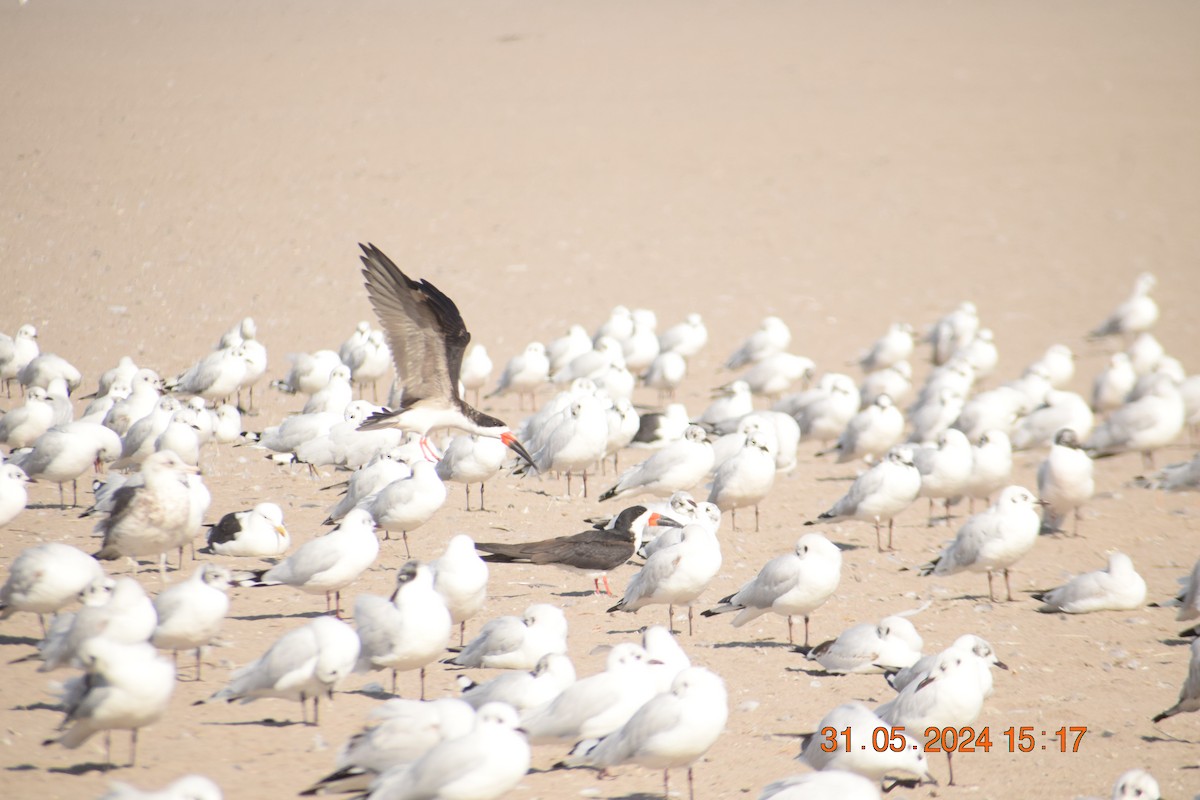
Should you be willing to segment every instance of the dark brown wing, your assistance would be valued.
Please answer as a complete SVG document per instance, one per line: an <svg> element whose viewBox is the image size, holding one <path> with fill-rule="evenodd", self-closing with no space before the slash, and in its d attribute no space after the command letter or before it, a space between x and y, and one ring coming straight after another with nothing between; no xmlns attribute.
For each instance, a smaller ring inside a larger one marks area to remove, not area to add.
<svg viewBox="0 0 1200 800"><path fill-rule="evenodd" d="M116 522L126 515L141 485L136 486L121 486L113 495L113 507L108 517L100 523L100 529L105 536L105 544L107 544L107 537L110 530Z"/></svg>
<svg viewBox="0 0 1200 800"><path fill-rule="evenodd" d="M478 549L499 557L494 559L485 556L484 560L498 560L544 564L560 564L582 569L605 570L612 569L624 563L633 553L633 537L626 532L590 530L571 536L533 542L511 544L491 543L476 543Z"/></svg>
<svg viewBox="0 0 1200 800"><path fill-rule="evenodd" d="M242 528L238 515L242 512L231 512L224 515L216 524L211 527L207 537L207 543L210 547L215 544L221 544L235 540Z"/></svg>
<svg viewBox="0 0 1200 800"><path fill-rule="evenodd" d="M363 274L369 298L389 341L395 365L404 384L406 405L412 399L443 396L458 397L458 381L464 351L470 341L470 335L454 302L426 280L413 281L373 244L360 245L363 251Z"/></svg>

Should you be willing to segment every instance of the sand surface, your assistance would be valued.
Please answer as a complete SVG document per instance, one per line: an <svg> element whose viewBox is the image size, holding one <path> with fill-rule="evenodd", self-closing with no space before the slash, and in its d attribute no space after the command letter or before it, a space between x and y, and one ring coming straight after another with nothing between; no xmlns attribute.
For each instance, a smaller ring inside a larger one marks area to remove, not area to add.
<svg viewBox="0 0 1200 800"><path fill-rule="evenodd" d="M76 363L89 386L124 353L168 376L186 368L241 316L253 315L270 354L269 378L287 373L286 353L336 347L370 311L357 273L356 242L370 241L451 295L499 368L530 340L550 340L578 320L592 331L617 303L657 310L661 329L698 310L712 334L679 398L698 414L727 354L770 312L792 326L795 350L836 372L896 319L922 326L969 298L1001 347L995 383L1015 376L1053 342L1078 352L1077 391L1085 391L1115 345L1083 340L1146 269L1159 276L1159 340L1190 371L1200 369L1200 235L1200 7L1188 2L537 3L33 2L0 7L0 331L37 324L42 347ZM921 505L901 516L896 554L876 554L869 526L854 522L822 529L848 549L840 591L813 619L813 639L932 600L914 620L931 653L968 631L985 636L1008 664L975 726L1088 727L1079 752L977 753L956 758L958 786L910 790L909 797L981 798L1107 796L1114 778L1132 766L1152 769L1166 798L1200 793L1196 714L1153 725L1149 718L1175 701L1188 661L1170 608L1067 618L1037 614L1027 592L1101 566L1110 547L1130 554L1156 599L1168 598L1198 555L1196 501L1128 487L1143 465L1131 454L1097 464L1098 498L1087 507L1081 538L1044 537L1014 573L1017 602L989 605L981 575L932 580L899 570L934 556L949 530L927 530ZM192 707L280 635L324 608L322 599L284 588L235 590L223 647L211 649L204 682L180 682L165 720L143 732L139 766L104 775L99 738L75 751L39 745L57 726L48 676L31 663L4 666L0 689L0 793L12 798L96 797L111 778L155 788L190 770L214 777L230 798L289 797L331 769L337 748L380 700L360 690L379 676L353 676L316 728L297 724L299 708L285 701ZM702 620L685 649L728 681L729 729L696 769L699 797L755 797L765 783L799 771L796 739L839 701L884 702L892 693L878 676L826 677L788 649L783 621L771 616L737 630L724 618ZM415 557L433 558L454 533L517 539L573 533L602 508L594 498L566 497L561 481L500 478L488 484L489 511L464 512L458 486L438 516L413 536ZM833 466L803 443L797 471L781 479L764 504L761 532L724 532L725 565L703 600L731 593L844 491L857 466ZM255 449L225 447L205 457L205 479L215 499L208 520L266 499L279 503L298 542L318 534L336 477L274 467ZM547 600L565 607L580 674L601 668L597 646L630 638L665 611L611 617L583 579L503 565L493 569L488 617ZM38 483L29 508L0 535L0 564L40 540L66 541L92 551L91 522L55 508L56 488ZM660 775L628 766L604 782L588 771L529 774L511 798L648 797L660 790ZM5 663L30 652L38 622L24 614L4 623L0 654ZM353 592L388 593L404 556L393 541ZM300 408L301 400L264 390L257 430ZM1032 487L1040 452L1018 456L1015 481ZM453 674L437 667L429 676L432 696L455 693ZM485 406L511 422L522 416L513 397ZM538 747L534 767L550 766L564 748ZM1160 463L1191 457L1183 444L1159 455ZM412 674L401 677L401 694L416 692ZM634 569L614 573L619 592Z"/></svg>

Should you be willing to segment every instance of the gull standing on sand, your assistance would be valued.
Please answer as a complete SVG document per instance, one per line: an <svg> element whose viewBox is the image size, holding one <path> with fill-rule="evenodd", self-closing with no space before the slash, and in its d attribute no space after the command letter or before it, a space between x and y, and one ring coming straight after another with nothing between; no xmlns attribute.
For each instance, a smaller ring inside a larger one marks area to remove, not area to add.
<svg viewBox="0 0 1200 800"><path fill-rule="evenodd" d="M717 607L703 612L703 617L738 611L732 625L738 628L769 611L787 617L789 644L793 643L793 616L803 616L805 628L804 647L809 645L809 616L830 598L840 584L842 556L839 548L818 532L803 535L796 543L793 552L775 557L764 566L757 575L737 592L722 599Z"/></svg>
<svg viewBox="0 0 1200 800"><path fill-rule="evenodd" d="M993 685L990 667L994 666L1007 671L1009 666L999 660L990 643L978 635L965 634L958 637L949 648L936 654L923 656L909 666L895 672L889 672L886 677L890 686L898 692L903 691L908 684L921 680L936 666L941 655L952 649L968 652L982 661L987 668L978 672L985 697L991 695Z"/></svg>
<svg viewBox="0 0 1200 800"><path fill-rule="evenodd" d="M983 674L988 672L988 666L972 653L951 648L939 655L936 665L922 680L907 685L896 698L878 707L875 713L891 726L902 726L909 731L923 731L928 727L958 727L972 724L980 715L986 695ZM949 772L949 785L953 785L952 751L946 750Z"/></svg>
<svg viewBox="0 0 1200 800"><path fill-rule="evenodd" d="M540 658L548 653L567 653L567 619L562 610L550 604L534 604L525 609L521 617L504 616L493 619L484 625L479 634L458 654L444 662L455 666L526 670L533 669Z"/></svg>
<svg viewBox="0 0 1200 800"><path fill-rule="evenodd" d="M327 385L332 370L343 363L338 353L331 350L320 350L312 353L296 353L288 354L287 358L293 363L288 374L282 381L273 381L272 386L288 394L302 393L311 396Z"/></svg>
<svg viewBox="0 0 1200 800"><path fill-rule="evenodd" d="M713 391L714 399L694 422L710 427L723 425L731 426L747 414L753 411L753 398L748 384L742 380L737 380Z"/></svg>
<svg viewBox="0 0 1200 800"><path fill-rule="evenodd" d="M220 555L246 557L265 557L282 555L290 546L290 536L283 522L283 511L276 503L264 502L256 505L253 509L225 514L217 523L211 526L207 538L207 547L199 551Z"/></svg>
<svg viewBox="0 0 1200 800"><path fill-rule="evenodd" d="M578 324L571 324L564 335L552 340L544 349L545 355L549 362L549 369L551 373L558 371L577 357L592 349L592 338L584 327Z"/></svg>
<svg viewBox="0 0 1200 800"><path fill-rule="evenodd" d="M330 616L322 616L305 625L285 633L257 660L235 672L228 685L206 699L196 701L194 705L219 701L247 703L260 698L273 697L300 701L302 708L303 722L308 725L306 699L313 699L313 724L319 724L319 700L322 695L331 697L336 686L355 669L360 647L358 635L349 625Z"/></svg>
<svg viewBox="0 0 1200 800"><path fill-rule="evenodd" d="M38 647L44 663L39 667L39 672L51 671L64 666L78 666L82 661L86 643L94 638L102 638L123 644L142 644L150 640L158 620L153 603L137 581L129 577L121 577L114 582L104 579L91 583L80 596L85 605L71 617L63 617L63 627L59 628L57 618L46 638Z"/></svg>
<svg viewBox="0 0 1200 800"><path fill-rule="evenodd" d="M594 347L573 359L562 368L552 373L549 379L556 384L569 383L581 378L597 380L613 366L626 367L621 342L611 336L601 335L595 339Z"/></svg>
<svg viewBox="0 0 1200 800"><path fill-rule="evenodd" d="M682 439L671 443L644 461L622 473L615 485L599 496L602 501L632 493L647 493L662 497L666 497L677 491L690 489L701 481L711 471L714 459L712 447L703 428L692 424L686 430Z"/></svg>
<svg viewBox="0 0 1200 800"><path fill-rule="evenodd" d="M1009 573L1010 567L1031 550L1037 539L1041 521L1036 509L1038 502L1028 490L1019 486L1009 486L1002 491L994 504L982 512L967 519L957 533L955 540L934 560L921 568L921 575L951 575L962 571L987 572L990 601L996 601L992 585L993 572L1003 571L1008 601L1013 601Z"/></svg>
<svg viewBox="0 0 1200 800"><path fill-rule="evenodd" d="M1118 408L1100 425L1094 430L1083 446L1092 454L1098 457L1130 451L1141 451L1145 466L1153 467L1153 451L1169 444L1175 440L1184 427L1185 411L1182 398L1172 378L1161 374L1151 385L1146 394Z"/></svg>
<svg viewBox="0 0 1200 800"><path fill-rule="evenodd" d="M522 725L533 744L600 738L618 729L646 702L657 693L650 677L647 653L640 645L630 642L620 642L609 651L604 671L578 680L570 685L549 704L526 715Z"/></svg>
<svg viewBox="0 0 1200 800"><path fill-rule="evenodd" d="M461 675L457 679L463 691L462 700L477 709L489 702L503 702L509 704L523 716L552 702L568 687L576 681L576 672L573 664L567 654L549 653L540 658L532 672L507 672L485 683L478 684Z"/></svg>
<svg viewBox="0 0 1200 800"><path fill-rule="evenodd" d="M412 763L441 742L467 735L475 725L475 709L458 698L443 698L431 701L392 698L372 709L367 720L375 724L352 736L338 752L336 770L300 793L304 795L343 793L366 790L376 777L392 768Z"/></svg>
<svg viewBox="0 0 1200 800"><path fill-rule="evenodd" d="M1127 338L1135 334L1147 331L1157 322L1159 315L1158 305L1148 294L1156 285L1155 275L1145 271L1137 277L1132 294L1124 301L1118 305L1108 317L1088 334L1091 339L1114 335L1118 335Z"/></svg>
<svg viewBox="0 0 1200 800"><path fill-rule="evenodd" d="M877 623L864 623L855 625L840 633L837 638L817 644L806 655L806 659L818 663L826 671L833 674L874 673L899 670L914 664L921 656L923 640L909 620L905 616L894 615L883 618Z"/></svg>
<svg viewBox="0 0 1200 800"><path fill-rule="evenodd" d="M1066 584L1050 591L1034 593L1032 597L1043 602L1040 612L1060 612L1073 614L1109 610L1131 610L1141 607L1145 601L1147 588L1144 579L1137 573L1131 560L1127 555L1119 552L1111 552L1106 569L1078 575Z"/></svg>
<svg viewBox="0 0 1200 800"><path fill-rule="evenodd" d="M425 700L425 680L426 666L437 659L448 643L451 630L451 616L441 595L434 589L432 573L428 566L416 561L409 561L398 570L395 590L389 600L369 594L359 594L356 600L354 617L361 645L358 670L390 669L392 674L392 693L396 694L397 671L420 670L420 699Z"/></svg>
<svg viewBox="0 0 1200 800"><path fill-rule="evenodd" d="M874 402L880 395L885 394L889 395L895 404L900 405L906 402L912 393L912 367L907 361L902 361L891 367L868 373L863 379L859 387L861 403L865 406Z"/></svg>
<svg viewBox="0 0 1200 800"><path fill-rule="evenodd" d="M18 380L26 390L35 386L47 389L57 380L65 381L69 391L74 391L80 385L82 378L80 371L74 366L58 355L51 353L41 353L33 358L19 373Z"/></svg>
<svg viewBox="0 0 1200 800"><path fill-rule="evenodd" d="M538 434L542 443L532 456L532 463L539 473L560 472L565 473L567 480L567 494L571 493L571 474L577 472L582 475L583 497L587 497L587 469L604 458L608 440L608 422L604 407L596 395L579 393L563 410L548 421L546 429Z"/></svg>
<svg viewBox="0 0 1200 800"><path fill-rule="evenodd" d="M795 381L802 380L805 387L814 375L816 366L812 359L806 357L784 352L780 352L766 357L751 367L741 378L749 387L752 394L772 399L777 399L790 388Z"/></svg>
<svg viewBox="0 0 1200 800"><path fill-rule="evenodd" d="M151 638L152 644L162 649L172 650L177 659L178 650L196 649L196 681L201 680L201 662L202 650L218 633L229 607L228 589L231 585L230 571L214 563L205 563L187 580L168 587L155 598L154 607L158 622Z"/></svg>
<svg viewBox="0 0 1200 800"><path fill-rule="evenodd" d="M913 332L912 326L906 323L893 323L881 337L868 349L861 354L856 362L865 374L892 367L897 363L907 361L911 356L914 349Z"/></svg>
<svg viewBox="0 0 1200 800"><path fill-rule="evenodd" d="M60 744L70 749L77 748L100 731L127 730L131 731L130 766L136 766L138 729L156 722L164 714L175 684L175 670L170 661L157 655L153 648L144 644L128 645L100 638L88 642L81 655L87 669L86 675L68 681L64 688L64 703L67 715L60 727L68 729L57 738L44 740L43 745ZM111 756L106 740L106 761L111 764Z"/></svg>
<svg viewBox="0 0 1200 800"><path fill-rule="evenodd" d="M1190 657L1187 674L1177 703L1170 708L1153 717L1153 722L1157 723L1176 714L1200 710L1200 639L1194 639L1190 647Z"/></svg>
<svg viewBox="0 0 1200 800"><path fill-rule="evenodd" d="M0 527L5 526L24 510L28 501L26 486L30 479L21 467L10 463L0 464Z"/></svg>
<svg viewBox="0 0 1200 800"><path fill-rule="evenodd" d="M370 800L436 800L441 798L461 800L494 800L515 787L529 770L531 756L529 745L523 732L518 727L520 720L513 708L501 703L492 703L480 708L476 715L474 728L466 735L440 742L412 764L390 769L378 778L364 797Z"/></svg>
<svg viewBox="0 0 1200 800"><path fill-rule="evenodd" d="M354 400L350 368L343 363L331 370L328 383L318 391L311 395L301 410L301 414L326 413L342 413L350 402Z"/></svg>
<svg viewBox="0 0 1200 800"><path fill-rule="evenodd" d="M23 549L10 564L8 577L0 592L0 621L23 611L37 614L45 634L44 615L56 613L74 600L93 582L104 578L103 569L93 557L72 546L57 542L48 542Z"/></svg>
<svg viewBox="0 0 1200 800"><path fill-rule="evenodd" d="M29 362L38 355L37 332L33 325L26 324L19 327L13 338L0 333L0 382L3 382L8 397L12 397L11 384Z"/></svg>
<svg viewBox="0 0 1200 800"><path fill-rule="evenodd" d="M514 392L518 395L519 408L524 406L524 397L529 396L532 408L536 403L536 392L541 386L549 381L550 366L545 347L541 342L534 341L528 344L522 353L512 357L507 363L499 379L497 387L485 397L489 398Z"/></svg>
<svg viewBox="0 0 1200 800"><path fill-rule="evenodd" d="M935 498L944 500L947 525L951 519L950 500L966 493L970 482L973 464L973 454L970 442L962 431L949 428L938 436L936 447L926 445L913 448L913 461L921 476L921 485L919 496L929 498L929 513L928 526L932 527L934 523L933 510Z"/></svg>
<svg viewBox="0 0 1200 800"><path fill-rule="evenodd" d="M1123 352L1117 352L1110 356L1109 365L1093 380L1091 399L1091 407L1095 413L1103 413L1118 408L1125 403L1134 388L1138 376L1128 355Z"/></svg>
<svg viewBox="0 0 1200 800"><path fill-rule="evenodd" d="M340 616L340 591L355 580L375 562L380 546L370 514L362 509L355 509L348 514L337 527L325 535L309 540L290 556L270 569L252 571L249 578L238 580L239 585L267 586L285 584L310 594L325 594L328 613L331 609L336 616Z"/></svg>
<svg viewBox="0 0 1200 800"><path fill-rule="evenodd" d="M891 397L885 393L878 396L850 419L834 446L816 453L818 457L837 452L837 463L844 463L861 458L870 460L881 457L891 448L902 441L905 421L903 415L895 405Z"/></svg>
<svg viewBox="0 0 1200 800"><path fill-rule="evenodd" d="M470 484L479 483L479 510L484 510L484 483L499 473L508 451L502 442L491 437L461 433L451 438L436 466L437 475L445 482L463 483L466 496L466 510L470 512Z"/></svg>
<svg viewBox="0 0 1200 800"><path fill-rule="evenodd" d="M756 363L773 354L784 351L791 342L792 336L790 329L778 316L768 316L763 319L760 328L752 334L729 356L724 365L726 369L735 370L747 364Z"/></svg>
<svg viewBox="0 0 1200 800"><path fill-rule="evenodd" d="M29 446L39 437L52 427L55 421L55 410L47 392L43 389L35 387L28 392L23 405L10 410L0 418L0 443L14 450Z"/></svg>
<svg viewBox="0 0 1200 800"><path fill-rule="evenodd" d="M669 328L659 337L660 350L664 352L674 352L686 358L694 357L708 342L708 332L700 314L692 312L685 317L684 321Z"/></svg>
<svg viewBox="0 0 1200 800"><path fill-rule="evenodd" d="M954 354L973 340L979 327L979 318L975 304L969 301L964 301L953 311L940 318L931 328L925 339L932 345L931 359L934 365L941 366L951 359Z"/></svg>
<svg viewBox="0 0 1200 800"><path fill-rule="evenodd" d="M883 521L888 521L889 541L888 550L892 549L892 538L895 516L912 504L920 492L922 476L913 463L912 447L898 445L888 452L885 458L857 478L847 493L828 510L813 520L806 521L805 525L832 523L847 519L874 522L877 538L877 549L883 551L880 526Z"/></svg>
<svg viewBox="0 0 1200 800"><path fill-rule="evenodd" d="M805 737L797 760L818 771L839 770L855 773L878 783L888 778L913 778L934 783L924 751L914 738L921 733L912 729L911 735L889 729L889 737L901 737L904 746L875 748L871 744L876 729L890 727L886 721L862 703L850 702L834 707L816 725L816 732ZM837 737L844 737L849 729L849 739L835 739L836 746L831 750L824 750L822 745L828 746L829 738L822 733L826 728L833 728ZM867 747L856 746L867 742Z"/></svg>
<svg viewBox="0 0 1200 800"><path fill-rule="evenodd" d="M826 373L816 388L784 398L773 406L774 410L791 414L799 425L802 440L816 440L825 443L838 439L860 409L861 400L856 383L849 376L838 373Z"/></svg>
<svg viewBox="0 0 1200 800"><path fill-rule="evenodd" d="M987 501L995 493L1011 482L1013 469L1012 448L1008 435L999 430L989 430L982 434L972 446L972 467L968 479L966 493L971 498L971 511L974 512L974 500L979 499Z"/></svg>
<svg viewBox="0 0 1200 800"><path fill-rule="evenodd" d="M755 531L759 532L759 504L767 495L775 484L776 468L775 456L766 441L766 436L761 432L751 432L746 438L741 450L718 467L715 474L707 501L714 504L723 511L730 511L732 528L736 531L736 508L753 505L755 514Z"/></svg>
<svg viewBox="0 0 1200 800"><path fill-rule="evenodd" d="M715 535L719 532L722 515L720 511L714 504L706 502L695 503L695 508L683 524L697 524L705 527ZM683 528L670 527L643 545L638 552L643 558L648 558L659 550L678 544L682 539Z"/></svg>
<svg viewBox="0 0 1200 800"><path fill-rule="evenodd" d="M1031 449L1049 445L1058 431L1064 428L1071 428L1081 437L1087 437L1094 428L1094 415L1086 400L1081 396L1070 391L1052 390L1046 394L1045 403L1020 419L1012 433L1012 448L1019 450Z"/></svg>
<svg viewBox="0 0 1200 800"><path fill-rule="evenodd" d="M1077 536L1082 505L1092 499L1095 489L1093 460L1081 446L1075 431L1065 427L1057 433L1046 459L1039 466L1037 472L1038 494L1045 506L1041 530L1048 533L1060 530L1068 514L1074 517L1073 533Z"/></svg>
<svg viewBox="0 0 1200 800"><path fill-rule="evenodd" d="M663 797L670 797L669 772L671 768L686 767L689 797L694 798L693 764L709 750L724 731L728 717L728 699L724 681L717 674L702 667L689 667L677 675L669 691L657 694L648 701L620 728L597 741L586 740L575 747L564 763L570 766L588 766L599 769L602 776L613 766L632 764L663 771Z"/></svg>
<svg viewBox="0 0 1200 800"><path fill-rule="evenodd" d="M377 398L377 384L387 373L392 361L392 355L381 330L372 330L361 344L352 348L348 354L348 359L342 359L350 371L350 381L358 385L361 396L366 385L371 384L373 399ZM482 381L475 385L481 385Z"/></svg>
<svg viewBox="0 0 1200 800"><path fill-rule="evenodd" d="M198 473L197 469L186 464L172 451L163 451L149 456L142 465L141 473L142 483L136 486L125 485L116 491L111 515L97 524L96 529L104 538L103 547L94 555L101 560L114 560L121 557L155 556L159 558L160 574L165 575L165 553L176 547L189 528L191 509L191 494L187 475Z"/></svg>
<svg viewBox="0 0 1200 800"><path fill-rule="evenodd" d="M410 476L412 471L404 455L403 446L377 453L369 462L353 472L347 482L344 495L329 511L323 524L332 524L338 522L351 510L361 505L369 504L370 500L381 490L393 482Z"/></svg>
<svg viewBox="0 0 1200 800"><path fill-rule="evenodd" d="M704 525L690 524L682 529L682 537L679 543L658 550L649 556L642 569L631 579L621 600L607 611L635 612L644 606L668 604L668 628L673 629L674 607L679 604L688 606L688 635L692 634L694 617L693 604L720 570L722 559L720 544L714 532Z"/></svg>
<svg viewBox="0 0 1200 800"><path fill-rule="evenodd" d="M490 378L494 367L493 362L488 353L485 346L477 343L472 346L466 353L460 374L460 380L464 391L470 391L474 393L476 405L480 397L480 391Z"/></svg>
<svg viewBox="0 0 1200 800"><path fill-rule="evenodd" d="M433 576L433 587L442 597L450 614L452 625L458 625L460 632L460 647L465 641L465 622L478 613L486 602L489 571L487 564L478 556L473 539L465 534L458 534L452 537L442 555L428 564Z"/></svg>
<svg viewBox="0 0 1200 800"><path fill-rule="evenodd" d="M659 401L674 398L676 389L682 384L687 375L687 362L685 357L677 352L669 350L661 352L639 377L646 387L657 390Z"/></svg>
<svg viewBox="0 0 1200 800"><path fill-rule="evenodd" d="M132 425L154 409L162 393L162 381L159 375L153 370L142 368L135 373L130 383L130 391L127 397L114 403L101 422L120 436L124 436Z"/></svg>
<svg viewBox="0 0 1200 800"><path fill-rule="evenodd" d="M133 424L122 439L122 450L120 459L114 463L114 467L122 470L139 465L151 454L155 451L155 442L171 422L174 414L181 408L181 404L177 398L171 395L166 395L160 398L154 409L147 415Z"/></svg>
<svg viewBox="0 0 1200 800"><path fill-rule="evenodd" d="M447 491L444 484L438 475L434 464L421 459L412 464L412 475L394 481L380 490L368 501L364 501L360 508L366 509L380 529L386 532L401 532L407 557L411 556L407 534L429 521L445 502Z"/></svg>

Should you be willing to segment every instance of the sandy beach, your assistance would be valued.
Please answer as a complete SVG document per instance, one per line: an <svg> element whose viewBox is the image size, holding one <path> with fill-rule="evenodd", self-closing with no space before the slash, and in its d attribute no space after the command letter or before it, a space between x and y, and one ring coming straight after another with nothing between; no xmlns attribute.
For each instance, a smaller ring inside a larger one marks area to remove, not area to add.
<svg viewBox="0 0 1200 800"><path fill-rule="evenodd" d="M768 313L787 321L794 351L815 360L818 371L861 375L852 360L896 320L922 329L967 299L994 334L1001 359L983 389L1011 380L1055 342L1077 354L1071 390L1085 394L1120 342L1085 339L1146 270L1157 275L1158 341L1190 374L1200 370L1200 47L1200 7L1187 2L753 2L217 3L34 0L0 6L0 277L0 332L35 324L42 352L60 353L84 373L82 395L124 354L168 377L183 372L243 316L253 316L270 361L246 429L258 431L301 409L303 399L266 388L288 372L287 354L339 347L360 319L376 322L359 275L358 242L374 242L413 276L427 278L452 297L499 370L530 341L550 341L576 322L594 332L616 304L655 310L661 331L697 311L711 334L677 396L696 415L733 375L720 365ZM909 798L1105 797L1125 769L1150 769L1166 798L1200 796L1200 715L1150 721L1177 699L1189 656L1172 608L1074 616L1039 614L1030 593L1103 566L1108 550L1127 552L1148 585L1148 601L1167 601L1198 558L1196 495L1166 495L1131 485L1144 466L1136 453L1096 462L1097 497L1085 507L1079 536L1044 536L1013 571L1014 603L988 603L983 574L923 579L913 569L936 555L955 527L926 528L924 500L898 517L896 552L878 553L867 523L802 528L843 494L863 463L834 465L808 441L762 505L761 531L721 529L724 565L696 608L711 607L812 529L846 547L840 589L811 619L814 642L866 621L929 604L911 619L933 653L968 631L986 637L1007 664L974 727L990 726L994 749L954 758L956 786L945 786L945 758L929 757L941 785L898 791ZM0 791L10 799L99 797L111 779L155 789L190 771L211 776L230 799L292 796L332 770L337 750L379 702L383 673L351 676L316 726L301 725L295 702L195 705L278 637L324 610L323 598L277 587L233 589L230 615L198 683L184 667L165 719L142 732L137 766L104 773L102 736L75 750L41 746L60 722L51 685L75 673L7 663L33 652L39 623L23 613L0 626ZM731 701L727 731L695 768L698 798L754 798L767 783L808 769L791 759L826 711L853 698L874 707L894 694L879 675L827 676L787 646L785 621L770 615L737 630L723 617L704 619L681 641L690 658L724 677ZM414 558L434 559L455 533L511 542L580 532L588 517L620 510L596 499L613 475L590 476L590 497L567 496L563 480L500 476L487 484L488 511L464 511L461 486L411 539ZM611 616L589 580L531 567L493 565L487 609L467 626L544 601L562 606L570 622L570 653L581 676L603 668L602 646L635 639L641 625L666 622L664 608ZM268 500L279 503L297 544L318 535L342 473L276 466L249 445L208 450L201 465L214 500L206 520ZM658 797L662 776L649 769L548 771L566 748L536 746L532 771L507 798ZM42 481L30 487L30 507L0 532L0 575L25 547L60 540L94 553L93 521L57 507L57 487ZM1079 752L1010 752L1000 732L1013 725L1045 730L1086 725ZM347 592L389 595L404 556L400 542L385 541L379 562ZM1013 482L1033 488L1043 449L1016 455ZM428 675L430 697L455 695L455 672L437 664ZM514 425L529 412L507 395L480 406ZM1156 456L1159 466L1193 457L1186 434ZM929 374L928 346L914 354L915 382ZM637 568L625 565L609 578L619 595ZM416 696L417 676L401 674L400 695ZM657 393L639 386L633 401L654 408ZM129 737L116 733L113 755L124 761ZM160 579L147 570L138 579L155 593ZM622 467L645 457L627 449Z"/></svg>

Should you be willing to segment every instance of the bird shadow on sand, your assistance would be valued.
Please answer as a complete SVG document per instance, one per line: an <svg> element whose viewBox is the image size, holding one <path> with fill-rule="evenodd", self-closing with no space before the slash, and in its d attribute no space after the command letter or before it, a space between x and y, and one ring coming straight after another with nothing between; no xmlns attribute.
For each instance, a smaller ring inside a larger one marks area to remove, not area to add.
<svg viewBox="0 0 1200 800"><path fill-rule="evenodd" d="M841 551L852 551L865 549L865 545L862 545L844 541L835 541L834 543Z"/></svg>
<svg viewBox="0 0 1200 800"><path fill-rule="evenodd" d="M812 677L822 677L835 678L842 677L842 673L834 673L828 672L824 669L818 666L813 668L799 667L785 667L783 671L794 673L802 673Z"/></svg>
<svg viewBox="0 0 1200 800"><path fill-rule="evenodd" d="M851 476L829 476L816 478L816 482L846 483L853 482L857 476L849 475Z"/></svg>
<svg viewBox="0 0 1200 800"><path fill-rule="evenodd" d="M67 767L52 767L46 771L53 774L63 774L79 776L94 772L105 773L119 769L127 768L127 765L120 765L104 763L90 762L86 762Z"/></svg>
<svg viewBox="0 0 1200 800"><path fill-rule="evenodd" d="M295 726L301 726L316 727L311 723L305 722L301 720L277 720L273 718L265 718L260 720L250 720L223 722L221 721L207 721L201 724L207 725L236 727L253 726L276 728L281 728Z"/></svg>
<svg viewBox="0 0 1200 800"><path fill-rule="evenodd" d="M593 590L582 590L580 591L566 591L552 593L556 596L563 597L587 597L591 596L608 597L603 595L597 595ZM608 599L615 603L618 598L614 596Z"/></svg>
<svg viewBox="0 0 1200 800"><path fill-rule="evenodd" d="M252 615L232 617L232 619L243 621L258 621L266 619L283 619L300 618L313 619L325 616L331 616L326 612L311 611L307 612L299 612L291 614L268 614Z"/></svg>
<svg viewBox="0 0 1200 800"><path fill-rule="evenodd" d="M1171 743L1193 745L1197 743L1193 740L1175 737L1168 734L1160 735L1144 735L1140 737L1142 741L1149 743ZM1200 765L1191 767L1195 769L1200 769Z"/></svg>
<svg viewBox="0 0 1200 800"><path fill-rule="evenodd" d="M393 694L385 690L361 688L359 689L340 692L344 694L358 695L382 701L400 697L400 694Z"/></svg>
<svg viewBox="0 0 1200 800"><path fill-rule="evenodd" d="M1169 637L1160 640L1160 642L1166 646L1173 647L1190 647L1193 640L1189 638L1175 637ZM0 638L0 644L3 644L3 638Z"/></svg>
<svg viewBox="0 0 1200 800"><path fill-rule="evenodd" d="M51 510L64 511L79 510L81 506L63 505L56 503L32 503L25 506L26 509L43 510Z"/></svg>
<svg viewBox="0 0 1200 800"><path fill-rule="evenodd" d="M714 649L739 648L746 648L755 649L760 648L791 649L796 646L792 644L770 640L759 640L757 641L731 641L714 643L710 646Z"/></svg>
<svg viewBox="0 0 1200 800"><path fill-rule="evenodd" d="M40 640L30 637L18 636L0 635L0 645L23 645L36 646Z"/></svg>
<svg viewBox="0 0 1200 800"><path fill-rule="evenodd" d="M62 713L65 710L60 705L43 702L36 702L25 705L12 706L12 711L31 711L44 710Z"/></svg>

